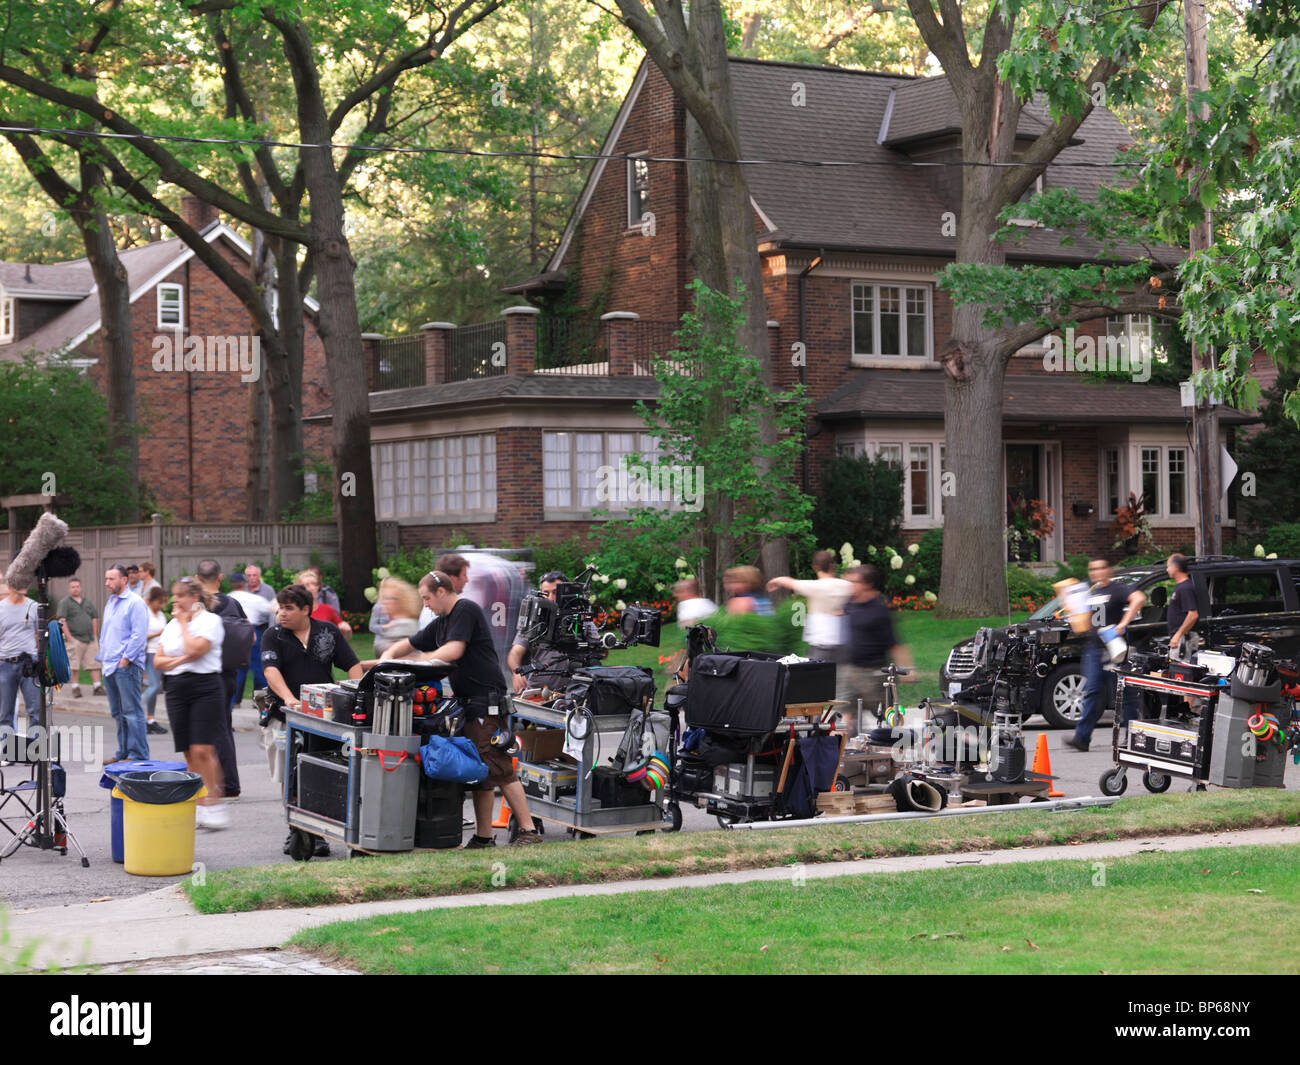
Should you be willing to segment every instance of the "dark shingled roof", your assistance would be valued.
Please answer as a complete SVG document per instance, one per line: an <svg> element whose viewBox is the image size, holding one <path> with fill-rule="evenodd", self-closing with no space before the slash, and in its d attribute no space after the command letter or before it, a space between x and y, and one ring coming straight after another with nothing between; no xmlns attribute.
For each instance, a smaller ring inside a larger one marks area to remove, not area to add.
<svg viewBox="0 0 1300 1065"><path fill-rule="evenodd" d="M956 237L942 234L942 215L960 205L943 202L923 169L907 166L907 156L877 142L890 94L899 89L904 99L902 114L891 117L891 136L897 120L916 133L927 122L922 105L952 97L943 78L921 79L832 68L732 59L731 70L743 156L756 159L830 160L892 165L822 167L770 164L745 168L752 197L779 232L780 243L814 248L955 255ZM1072 187L1084 198L1094 198L1103 179L1116 180L1110 166L1119 147L1132 139L1115 115L1097 108L1083 123L1076 138L1081 142L1062 151L1047 172L1048 185ZM1007 246L1009 259L1092 261L1100 249L1087 240L1063 247L1056 232L1030 228ZM1030 134L1043 116L1033 108L1019 128ZM792 106L792 85L804 85L804 106ZM946 123L942 107L928 118ZM1077 163L1108 164L1098 169L1078 168ZM1116 254L1137 257L1140 249L1124 249ZM775 233L758 239L774 243Z"/></svg>
<svg viewBox="0 0 1300 1065"><path fill-rule="evenodd" d="M890 147L898 147L944 135L959 135L961 127L960 113L948 79L944 77L931 77L904 83L893 90L893 106L886 108L887 125L882 128L883 143ZM1017 137L1036 137L1051 124L1033 108L1022 108L1017 127Z"/></svg>
<svg viewBox="0 0 1300 1065"><path fill-rule="evenodd" d="M1076 374L1036 372L1009 374L1005 377L1003 418L1005 422L1109 423L1182 423L1185 419L1177 388L1147 384L1097 383ZM816 406L817 415L823 420L944 418L945 374L936 371L864 370L850 377L843 385ZM1248 424L1259 420L1256 416L1225 406L1219 415L1223 424Z"/></svg>

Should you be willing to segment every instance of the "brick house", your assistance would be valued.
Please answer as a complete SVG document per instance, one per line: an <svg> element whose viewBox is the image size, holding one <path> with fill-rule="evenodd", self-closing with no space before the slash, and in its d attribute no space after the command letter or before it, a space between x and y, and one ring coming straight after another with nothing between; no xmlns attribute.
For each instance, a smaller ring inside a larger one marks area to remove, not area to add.
<svg viewBox="0 0 1300 1065"><path fill-rule="evenodd" d="M247 367L253 330L251 319L214 273L177 237L120 251L119 256L128 276L132 309L133 345L142 488L162 510L169 510L181 521L245 521L250 519L245 476L257 444L250 426L250 385L237 367L241 344ZM0 359L16 360L30 354L58 355L82 369L103 390L106 369L100 351L100 310L91 268L86 258L53 264L0 263ZM182 197L182 215L227 261L246 274L251 267L251 247L239 234L217 218L215 210L192 196ZM304 300L305 348L303 397L306 408L317 409L330 403L323 347L312 323L315 300ZM158 356L180 351L187 338L224 338L232 338L226 369L194 371L155 368L173 365ZM309 454L330 455L328 427L304 426L304 445Z"/></svg>
<svg viewBox="0 0 1300 1065"><path fill-rule="evenodd" d="M647 444L632 404L655 395L649 352L667 350L674 324L688 306L687 172L671 160L685 155L684 109L652 63L640 68L604 145L603 158L595 163L561 240L542 273L504 289L530 303L505 310L501 321L466 327L428 322L419 338L372 340L376 374L372 434L379 520L397 524L402 544L447 543L455 530L486 544L555 539L589 527L596 470ZM936 356L949 338L952 306L934 276L953 257L959 192L954 170L897 165L956 159L960 145L956 109L946 81L733 58L731 69L744 157L759 160L845 160L855 166L811 167L782 162L748 167L777 385L806 380L815 414L808 428L807 490L817 492L821 466L837 452L882 455L904 470L904 532L909 541L943 522L943 372ZM1193 465L1186 418L1176 389L1128 383L1096 385L1077 373L1044 371L1045 342L1016 354L1007 379L1002 466L1008 494L1044 499L1057 514L1056 531L1038 546L1042 561L1112 550L1109 518L1131 490L1146 490L1155 501L1152 526L1163 547L1192 543ZM1127 134L1113 114L1098 110L1086 122L1045 178L1093 194ZM1050 264L1094 261L1098 250L1084 242L1062 248L1056 236L1027 222L1007 261ZM1132 316L1086 323L1077 333L1093 343L1151 341L1152 322ZM1027 107L1018 132L1026 145L1047 125L1043 115ZM1249 415L1223 410L1223 444ZM561 300L588 309L586 319L553 316ZM804 345L806 367L790 357Z"/></svg>

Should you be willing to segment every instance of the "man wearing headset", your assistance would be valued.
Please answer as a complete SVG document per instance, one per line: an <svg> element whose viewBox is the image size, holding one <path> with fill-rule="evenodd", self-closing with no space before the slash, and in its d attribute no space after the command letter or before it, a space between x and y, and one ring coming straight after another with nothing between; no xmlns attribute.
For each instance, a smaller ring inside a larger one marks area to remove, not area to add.
<svg viewBox="0 0 1300 1065"><path fill-rule="evenodd" d="M512 757L490 743L493 735L500 729L509 727L509 710L497 655L486 616L477 604L456 594L453 578L437 570L426 575L419 584L420 596L436 617L432 623L409 638L400 639L383 653L382 660L410 657L412 651L431 652L434 659L456 666L450 678L455 693L465 710L465 722L461 734L473 741L481 759L489 768L489 776L475 787L473 798L477 834L465 844L465 850L495 846L492 827L495 788L499 786L521 829L512 846L544 842L530 815L526 797L514 769Z"/></svg>
<svg viewBox="0 0 1300 1065"><path fill-rule="evenodd" d="M527 641L517 633L507 657L515 693L519 694L528 687L541 687L562 688L571 673L568 667L568 656L563 652L548 648L531 649ZM553 571L543 575L539 583L539 591L552 601L556 601L558 584L567 582L568 578L560 571ZM589 620L584 625L584 634L589 643L599 644L600 634L594 623ZM525 676L518 671L527 661L527 665L539 667Z"/></svg>

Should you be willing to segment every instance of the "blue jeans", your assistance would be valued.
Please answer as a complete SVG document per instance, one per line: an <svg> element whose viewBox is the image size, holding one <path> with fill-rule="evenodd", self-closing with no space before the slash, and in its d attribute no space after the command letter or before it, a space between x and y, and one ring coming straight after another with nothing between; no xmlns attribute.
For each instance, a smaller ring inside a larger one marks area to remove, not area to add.
<svg viewBox="0 0 1300 1065"><path fill-rule="evenodd" d="M1075 740L1085 746L1089 745L1094 730L1108 703L1112 702L1116 688L1116 676L1114 672L1105 670L1106 654L1104 647L1094 639L1089 639L1085 647L1082 664L1085 686L1083 698L1083 713L1076 727L1074 735ZM1125 725L1137 716L1137 693L1130 689L1126 689L1122 714Z"/></svg>
<svg viewBox="0 0 1300 1065"><path fill-rule="evenodd" d="M146 670L147 686L142 696L147 720L152 720L155 716L156 699L163 687L162 676L154 664L155 653L146 653Z"/></svg>
<svg viewBox="0 0 1300 1065"><path fill-rule="evenodd" d="M141 697L141 691L144 671L141 666L131 663L124 667L119 667L111 674L105 674L103 679L111 713L117 726L117 753L131 760L144 760L150 757L145 714Z"/></svg>
<svg viewBox="0 0 1300 1065"><path fill-rule="evenodd" d="M251 649L250 667L238 671L235 684L233 703L241 700L247 676L251 669L253 677L253 691L267 686L260 662L260 640L267 627L255 627L255 640Z"/></svg>
<svg viewBox="0 0 1300 1065"><path fill-rule="evenodd" d="M21 690L30 728L42 725L38 690L34 678L22 676L23 663L0 662L0 732L14 731L17 713L17 696Z"/></svg>

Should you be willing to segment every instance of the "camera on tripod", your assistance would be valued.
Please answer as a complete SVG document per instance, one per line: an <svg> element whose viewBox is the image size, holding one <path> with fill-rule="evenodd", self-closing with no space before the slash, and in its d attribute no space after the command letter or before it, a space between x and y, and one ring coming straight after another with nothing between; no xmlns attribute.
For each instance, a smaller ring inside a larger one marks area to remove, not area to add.
<svg viewBox="0 0 1300 1065"><path fill-rule="evenodd" d="M567 656L571 667L592 666L603 660L608 651L641 644L659 646L661 615L657 609L636 605L625 608L619 617L617 633L611 632L593 639L590 627L594 616L589 590L594 568L589 566L573 581L556 583L554 600L540 592L531 593L522 600L518 617L518 635L535 651L548 650Z"/></svg>

